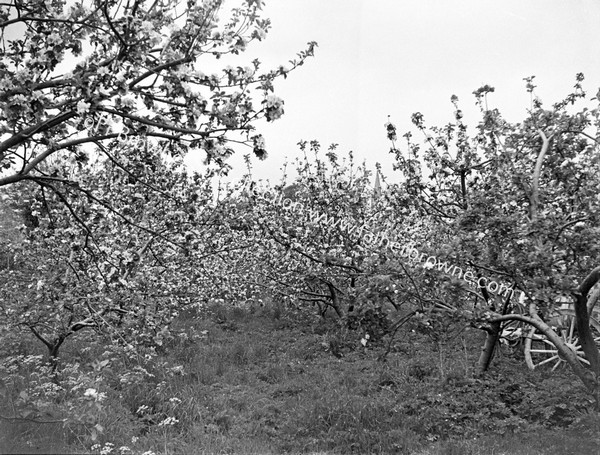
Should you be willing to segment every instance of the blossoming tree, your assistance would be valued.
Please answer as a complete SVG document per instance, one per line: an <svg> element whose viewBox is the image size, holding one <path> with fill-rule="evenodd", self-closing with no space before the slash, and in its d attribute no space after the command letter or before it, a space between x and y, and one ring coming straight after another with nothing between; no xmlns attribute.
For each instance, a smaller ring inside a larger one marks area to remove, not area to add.
<svg viewBox="0 0 600 455"><path fill-rule="evenodd" d="M313 54L314 41L288 66L262 72L259 59L218 69L215 61L228 58L232 63L241 61L240 56L253 42L264 39L270 27L270 20L261 18L262 0L247 0L233 10L228 21L219 23L222 1L182 2L174 0L120 2L109 0L90 3L80 1L68 6L61 0L25 2L14 0L0 10L1 43L4 59L0 66L0 186L25 180L54 182L58 185L72 185L78 180L52 165L52 158L60 154L79 159L89 150L102 154L102 145L116 139L133 138L140 143L159 142L167 155L181 156L188 152L204 151L207 161L224 167L226 158L232 154L234 142L251 146L257 156L264 158L266 152L264 138L255 132L255 123L262 118L272 122L283 114L283 101L273 93L275 79L286 75Z"/></svg>
<svg viewBox="0 0 600 455"><path fill-rule="evenodd" d="M592 98L593 107L578 107L588 97L582 88L583 74L577 74L574 92L547 109L535 95L533 78L526 79L532 102L528 116L522 123L512 124L503 119L498 110L488 108L487 96L495 90L487 84L474 92L483 117L474 134L469 135L456 97L451 97L455 108L455 121L443 127L427 128L421 113L413 114L413 123L425 136L424 146L413 140L410 133L405 135L406 147L398 147L395 126L387 124L388 136L393 142L392 150L405 179L398 187L398 195L417 210L435 232L437 255L471 270L471 277L494 276L509 283L519 293L506 292L500 296L493 294L497 287L485 281L464 278L453 287L458 294L445 293L451 311L462 311L463 317L487 332L487 339L479 361L480 370L488 369L504 323L517 320L533 326L555 347L557 355L569 364L574 372L597 398L600 361L589 320L598 296L593 290L599 286L598 216L600 200L598 196L600 112L597 105L600 94ZM572 302L580 344L589 366L585 366L560 329L553 328L551 320L557 307L566 300ZM447 282L449 278L440 273L437 282ZM431 286L425 286L423 292L432 293Z"/></svg>

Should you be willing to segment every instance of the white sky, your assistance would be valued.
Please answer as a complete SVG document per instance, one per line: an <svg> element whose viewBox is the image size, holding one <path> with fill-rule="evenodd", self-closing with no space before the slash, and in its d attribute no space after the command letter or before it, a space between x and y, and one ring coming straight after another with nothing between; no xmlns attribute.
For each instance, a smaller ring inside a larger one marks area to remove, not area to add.
<svg viewBox="0 0 600 455"><path fill-rule="evenodd" d="M257 57L268 66L284 65L311 39L318 42L315 56L286 79L276 82L276 93L285 100L285 115L273 124L260 124L270 155L263 163L254 159L254 177L278 181L286 155L290 161L299 155L297 141L318 139L325 147L332 142L339 143L340 157L352 149L361 163L364 159L372 170L378 161L389 180L395 180L384 127L388 113L398 128L399 136L411 128L410 117L413 112L422 112L428 125L440 125L452 119L451 95L458 95L467 122L475 124L478 119L472 92L484 84L493 85L497 91L488 98L491 107L498 107L508 120L522 121L530 100L522 78L535 75L536 92L547 106L568 94L575 81L575 74L582 71L586 77L584 85L591 98L600 86L600 0L266 0L264 15L272 19L273 27L265 41L250 47L244 55L248 62ZM231 176L241 176L245 170L241 153L229 162L234 166Z"/></svg>

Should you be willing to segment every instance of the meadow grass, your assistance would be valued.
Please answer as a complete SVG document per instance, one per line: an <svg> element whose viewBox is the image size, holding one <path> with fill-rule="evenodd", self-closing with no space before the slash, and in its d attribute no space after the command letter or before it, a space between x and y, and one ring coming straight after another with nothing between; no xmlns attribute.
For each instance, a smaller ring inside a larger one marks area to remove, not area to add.
<svg viewBox="0 0 600 455"><path fill-rule="evenodd" d="M474 378L472 373L482 335L468 330L444 347L409 329L399 335L385 362L378 359L386 346L360 346L361 334L342 329L332 320L314 320L309 315L290 317L276 308L264 308L257 311L214 307L209 315L187 314L173 326L174 337L161 349L159 359L145 366L145 377L124 384L117 364L106 372L104 383L107 394L99 420L104 430L92 443L89 433L76 426L0 421L0 453L98 453L112 447L112 453L199 454L465 454L557 455L598 453L600 420L584 406L585 394L569 372L529 372L517 354L501 353L486 378ZM105 347L82 340L64 350L64 361L88 362L101 357ZM168 416L178 420L174 425L162 425Z"/></svg>

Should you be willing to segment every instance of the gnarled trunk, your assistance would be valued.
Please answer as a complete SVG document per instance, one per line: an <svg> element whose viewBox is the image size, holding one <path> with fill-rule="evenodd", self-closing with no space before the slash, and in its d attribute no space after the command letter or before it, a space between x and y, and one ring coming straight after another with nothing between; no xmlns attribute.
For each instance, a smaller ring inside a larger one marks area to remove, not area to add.
<svg viewBox="0 0 600 455"><path fill-rule="evenodd" d="M583 281L573 293L575 298L575 306L576 326L580 343L587 360L590 362L590 368L594 375L595 389L590 391L594 393L597 404L600 405L599 386L598 382L600 379L600 353L595 343L592 332L590 328L590 312L593 308L593 304L588 310L588 294L591 289L600 279L600 267L596 267ZM590 386L593 385L590 378ZM593 296L594 300L597 297Z"/></svg>
<svg viewBox="0 0 600 455"><path fill-rule="evenodd" d="M498 321L487 324L481 328L486 331L486 339L480 356L478 360L477 370L480 374L488 370L494 357L495 351L500 339L501 333L502 322ZM505 315L508 310L512 293L509 293L502 307L502 314ZM482 294L486 301L489 302L490 298L489 294L485 286L482 290ZM477 277L481 278L480 273ZM494 306L491 306L493 311Z"/></svg>
<svg viewBox="0 0 600 455"><path fill-rule="evenodd" d="M492 362L496 347L499 341L500 336L501 322L493 322L482 328L486 333L486 339L480 356L477 365L477 370L480 374L488 370Z"/></svg>

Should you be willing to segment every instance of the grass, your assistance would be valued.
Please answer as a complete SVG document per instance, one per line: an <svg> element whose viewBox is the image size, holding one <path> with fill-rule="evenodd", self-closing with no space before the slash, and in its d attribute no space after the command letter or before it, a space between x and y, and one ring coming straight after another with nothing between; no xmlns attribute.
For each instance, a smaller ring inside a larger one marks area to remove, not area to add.
<svg viewBox="0 0 600 455"><path fill-rule="evenodd" d="M174 338L164 346L157 360L143 365L145 371L123 382L124 363L120 363L102 346L82 340L64 351L65 358L85 364L105 358L112 360L97 388L108 395L97 415L103 430L93 442L89 431L77 426L1 421L0 426L0 453L98 453L107 443L115 445L111 453L200 454L440 454L455 455L498 454L557 455L598 453L600 420L585 409L585 395L568 371L550 374L527 371L522 360L504 352L484 380L471 377L480 344L480 333L468 331L443 347L409 328L400 335L385 363L378 360L384 346L362 347L359 342L362 334L339 329L333 321L316 321L308 316L290 318L278 308L253 311L216 307L210 317L187 314L173 326ZM169 416L177 420L173 426L164 423Z"/></svg>

